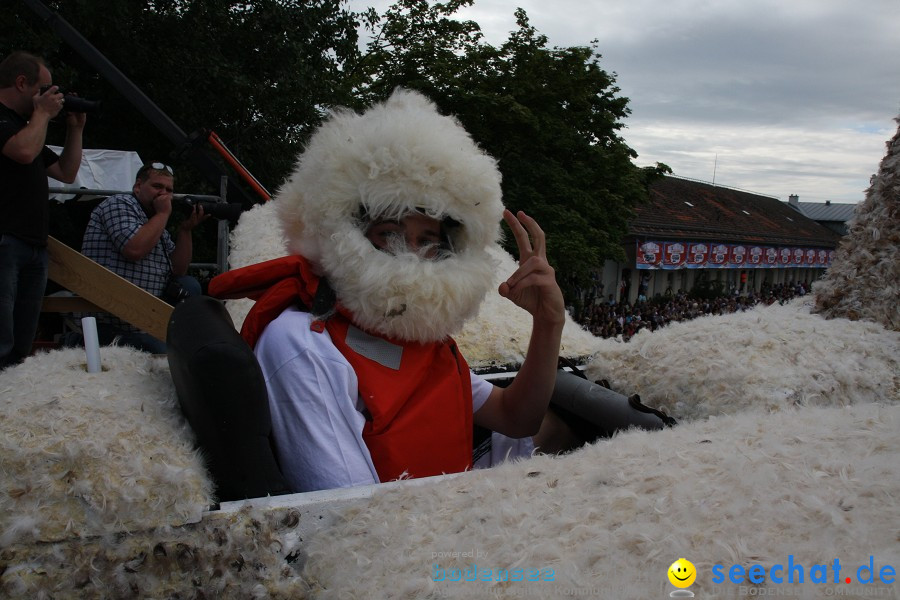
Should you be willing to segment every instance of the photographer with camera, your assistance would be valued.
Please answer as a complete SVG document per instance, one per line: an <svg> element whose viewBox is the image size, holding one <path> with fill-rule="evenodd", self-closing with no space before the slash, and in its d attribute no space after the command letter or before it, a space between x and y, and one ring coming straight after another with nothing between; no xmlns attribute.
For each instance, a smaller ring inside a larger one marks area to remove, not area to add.
<svg viewBox="0 0 900 600"><path fill-rule="evenodd" d="M207 218L202 205L197 205L179 226L174 243L166 227L173 210L174 173L172 168L160 162L152 162L142 166L138 171L131 194L116 194L103 201L93 210L83 238L82 254L172 305L190 295L200 295L201 288L197 279L185 275L192 257L192 231ZM97 315L99 341L104 345L114 343L131 346L152 353L166 353L165 343L110 315Z"/></svg>
<svg viewBox="0 0 900 600"><path fill-rule="evenodd" d="M62 153L58 156L45 145L49 122L63 111L64 97L52 83L51 73L42 59L25 52L13 52L0 63L0 369L18 362L30 353L36 331L47 280L48 259L46 250L49 224L48 176L66 183L75 181L82 155L82 135L86 120L84 112L65 110L66 136Z"/></svg>

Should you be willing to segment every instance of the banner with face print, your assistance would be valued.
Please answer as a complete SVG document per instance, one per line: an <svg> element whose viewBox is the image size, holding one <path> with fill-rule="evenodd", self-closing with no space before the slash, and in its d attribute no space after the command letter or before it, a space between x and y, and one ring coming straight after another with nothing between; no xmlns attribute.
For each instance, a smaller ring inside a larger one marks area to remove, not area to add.
<svg viewBox="0 0 900 600"><path fill-rule="evenodd" d="M687 256L684 266L690 269L705 268L708 259L710 247L708 243L691 242L687 244Z"/></svg>
<svg viewBox="0 0 900 600"><path fill-rule="evenodd" d="M719 243L717 244L712 244L709 258L707 268L724 268L728 263L731 252L731 245Z"/></svg>
<svg viewBox="0 0 900 600"><path fill-rule="evenodd" d="M729 266L736 267L742 267L746 261L747 257L747 248L742 245L730 245L729 261L728 259Z"/></svg>
<svg viewBox="0 0 900 600"><path fill-rule="evenodd" d="M664 251L662 268L667 269L674 269L681 268L684 264L687 258L686 249L686 244L679 242L665 242L663 245Z"/></svg>
<svg viewBox="0 0 900 600"><path fill-rule="evenodd" d="M647 241L645 242L638 242L636 260L638 269L649 269L660 268L660 264L662 257L663 242Z"/></svg>
<svg viewBox="0 0 900 600"><path fill-rule="evenodd" d="M749 246L748 248L746 265L751 268L760 268L763 264L764 248L760 246Z"/></svg>
<svg viewBox="0 0 900 600"><path fill-rule="evenodd" d="M687 269L722 269L777 268L804 267L809 268L827 268L833 259L834 250L817 248L781 246L762 246L758 245L654 240L636 242L636 268L641 269L660 269L664 270Z"/></svg>

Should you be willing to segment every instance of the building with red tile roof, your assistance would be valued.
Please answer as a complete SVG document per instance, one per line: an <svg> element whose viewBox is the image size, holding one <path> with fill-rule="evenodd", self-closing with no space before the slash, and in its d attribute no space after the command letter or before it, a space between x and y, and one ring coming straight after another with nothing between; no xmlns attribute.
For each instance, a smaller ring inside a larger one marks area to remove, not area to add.
<svg viewBox="0 0 900 600"><path fill-rule="evenodd" d="M841 236L776 198L746 191L668 175L651 186L648 201L637 207L623 243L627 262L606 261L602 275L604 300L611 294L617 300L635 301L640 293L650 298L668 291L689 290L700 280L719 281L725 290L758 291L766 284L797 282L810 283L821 276L829 264Z"/></svg>

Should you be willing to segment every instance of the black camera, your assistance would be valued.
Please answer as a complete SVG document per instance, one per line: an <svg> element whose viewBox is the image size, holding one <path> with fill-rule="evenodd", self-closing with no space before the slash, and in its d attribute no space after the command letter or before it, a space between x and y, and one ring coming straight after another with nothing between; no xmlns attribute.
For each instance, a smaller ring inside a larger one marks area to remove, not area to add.
<svg viewBox="0 0 900 600"><path fill-rule="evenodd" d="M196 206L201 206L205 215L210 215L217 219L226 219L235 223L243 211L242 203L229 203L204 200L190 196L185 196L179 199L184 206L184 211L186 215L190 215Z"/></svg>
<svg viewBox="0 0 900 600"><path fill-rule="evenodd" d="M74 113L96 114L100 112L101 106L101 101L90 100L71 95L67 95L66 91L60 87L56 91L64 95L63 104L63 111ZM44 86L39 89L42 95L48 91L53 86Z"/></svg>
<svg viewBox="0 0 900 600"><path fill-rule="evenodd" d="M190 295L176 278L170 278L165 287L161 296L161 299L173 306L174 306L185 299Z"/></svg>

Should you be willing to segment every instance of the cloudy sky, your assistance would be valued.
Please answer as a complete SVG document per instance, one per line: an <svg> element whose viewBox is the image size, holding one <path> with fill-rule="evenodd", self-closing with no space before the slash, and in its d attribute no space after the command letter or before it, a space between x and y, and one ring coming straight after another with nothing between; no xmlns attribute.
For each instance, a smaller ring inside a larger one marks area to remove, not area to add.
<svg viewBox="0 0 900 600"><path fill-rule="evenodd" d="M616 76L621 95L628 97L632 113L625 121L624 139L638 154L637 165L665 162L678 175L786 199L796 193L801 201L853 203L863 199L871 174L876 173L887 142L898 128L894 119L900 114L900 0L475 0L475 4L458 14L479 23L489 43L500 45L515 27L513 13L517 5L525 9L534 28L548 36L551 46L587 45L597 38L602 67ZM372 5L381 11L391 3L380 0L350 0L350 10Z"/></svg>

